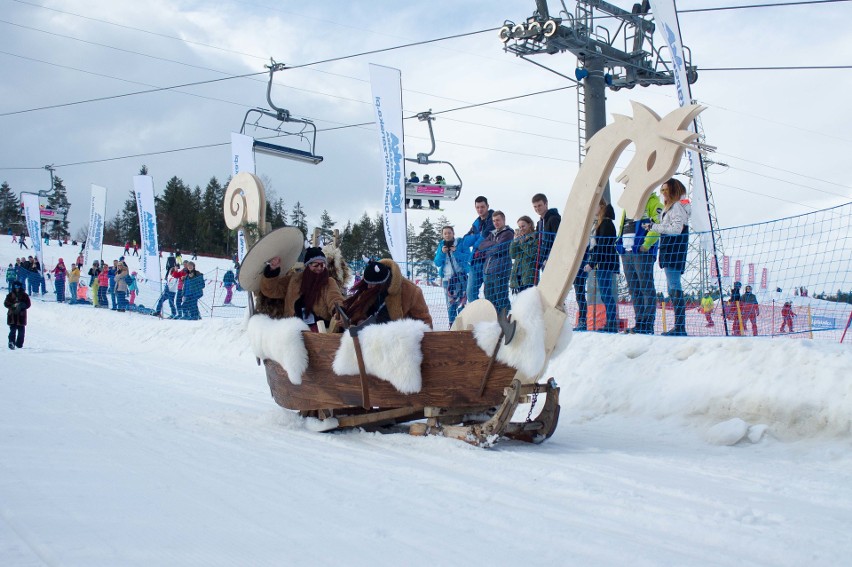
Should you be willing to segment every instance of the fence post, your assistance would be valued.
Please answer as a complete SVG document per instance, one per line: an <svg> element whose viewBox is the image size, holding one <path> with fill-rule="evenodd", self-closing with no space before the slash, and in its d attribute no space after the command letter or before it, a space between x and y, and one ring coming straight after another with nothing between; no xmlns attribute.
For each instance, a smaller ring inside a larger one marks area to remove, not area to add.
<svg viewBox="0 0 852 567"><path fill-rule="evenodd" d="M213 318L213 313L215 309L216 291L217 286L215 285L218 281L218 275L219 267L215 267L215 273L213 282L213 298L211 304L211 318Z"/></svg>
<svg viewBox="0 0 852 567"><path fill-rule="evenodd" d="M661 302L661 309L662 321L663 333L666 333L668 331L667 326L666 305L666 302L664 298Z"/></svg>
<svg viewBox="0 0 852 567"><path fill-rule="evenodd" d="M807 307L808 324L809 332L809 339L813 340L813 334L812 315L810 303Z"/></svg>
<svg viewBox="0 0 852 567"><path fill-rule="evenodd" d="M772 328L771 326L771 331L770 336L774 338L775 318L775 300L773 297L772 302L773 306L771 322Z"/></svg>

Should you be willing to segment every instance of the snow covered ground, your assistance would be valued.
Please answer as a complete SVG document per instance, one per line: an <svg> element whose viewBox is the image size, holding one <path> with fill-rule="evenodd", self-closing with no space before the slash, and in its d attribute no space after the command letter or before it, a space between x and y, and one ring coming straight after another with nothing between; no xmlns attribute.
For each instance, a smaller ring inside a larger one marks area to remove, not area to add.
<svg viewBox="0 0 852 567"><path fill-rule="evenodd" d="M35 300L30 312L25 349L0 352L0 565L114 566L119 565L300 565L310 563L364 565L849 565L852 545L852 349L834 342L759 338L674 338L577 334L565 353L549 369L561 386L562 414L556 434L540 447L506 441L487 451L452 440L354 431L328 434L311 432L299 417L276 406L246 341L240 319L207 318L200 321L174 321Z"/></svg>

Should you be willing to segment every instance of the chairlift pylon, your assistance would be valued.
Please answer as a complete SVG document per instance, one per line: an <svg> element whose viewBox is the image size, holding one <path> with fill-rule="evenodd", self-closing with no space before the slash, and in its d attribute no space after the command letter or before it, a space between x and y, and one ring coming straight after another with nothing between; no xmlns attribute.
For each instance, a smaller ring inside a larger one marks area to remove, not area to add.
<svg viewBox="0 0 852 567"><path fill-rule="evenodd" d="M317 129L315 125L310 119L293 117L289 110L277 106L272 102L271 92L274 72L286 69L284 63L277 63L271 58L270 65L266 66L269 70L269 80L267 88L267 101L273 111L261 108L254 108L246 111L240 133L245 134L246 127L252 114L258 114L253 123L255 129L264 129L276 132L280 135L294 135L307 142L308 151L255 139L253 143L253 148L255 152L314 164L315 165L323 161L323 157L315 154ZM299 132L285 132L281 127L287 123L294 123L303 125ZM262 126L259 122L263 116L272 118L280 122L274 127Z"/></svg>
<svg viewBox="0 0 852 567"><path fill-rule="evenodd" d="M416 158L405 158L405 161L425 165L443 164L450 167L458 182L451 184L438 184L406 181L406 199L448 200L454 201L459 198L462 187L462 181L455 167L449 161L435 160L429 159L435 153L436 145L432 124L435 119L430 110L417 114L418 121L427 122L432 147L428 153L418 153Z"/></svg>

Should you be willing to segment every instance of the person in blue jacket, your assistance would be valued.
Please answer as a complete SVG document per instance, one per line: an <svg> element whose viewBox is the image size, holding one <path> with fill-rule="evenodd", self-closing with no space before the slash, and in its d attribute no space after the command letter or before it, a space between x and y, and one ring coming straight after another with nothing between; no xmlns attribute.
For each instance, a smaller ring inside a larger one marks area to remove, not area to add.
<svg viewBox="0 0 852 567"><path fill-rule="evenodd" d="M195 264L191 261L187 263L187 274L184 279L183 298L183 303L181 308L184 312L184 316L179 318L194 320L201 319L198 307L198 301L203 295L203 291L205 284L203 274L195 270Z"/></svg>
<svg viewBox="0 0 852 567"><path fill-rule="evenodd" d="M471 302L479 299L479 291L484 281L483 270L486 258L485 252L479 250L479 245L494 229L492 217L494 211L489 209L487 198L479 195L475 200L475 208L478 215L467 234L463 237L462 244L465 249L472 252L467 291L467 301Z"/></svg>
<svg viewBox="0 0 852 567"><path fill-rule="evenodd" d="M635 318L635 326L627 331L644 334L654 334L656 315L656 291L654 283L654 269L659 243L659 233L645 226L658 222L663 211L663 205L656 193L651 192L640 219L626 219L626 212L622 212L616 247L621 257L625 276L633 303Z"/></svg>
<svg viewBox="0 0 852 567"><path fill-rule="evenodd" d="M509 247L514 237L514 231L505 222L505 215L500 211L494 211L492 217L495 229L479 244L479 250L485 254L484 274L485 286L485 298L493 304L498 313L504 309L508 311L510 305L508 292L509 280L512 263L509 254Z"/></svg>
<svg viewBox="0 0 852 567"><path fill-rule="evenodd" d="M435 256L434 262L438 269L438 275L441 279L446 298L450 327L452 325L460 309L464 306L466 299L468 275L470 268L470 253L462 246L462 238L456 239L453 226L443 226L442 231L442 240L438 245Z"/></svg>

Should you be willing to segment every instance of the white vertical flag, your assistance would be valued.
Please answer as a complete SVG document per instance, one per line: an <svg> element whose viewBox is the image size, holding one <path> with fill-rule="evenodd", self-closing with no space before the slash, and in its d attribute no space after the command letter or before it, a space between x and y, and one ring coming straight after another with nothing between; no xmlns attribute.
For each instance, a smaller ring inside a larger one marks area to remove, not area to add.
<svg viewBox="0 0 852 567"><path fill-rule="evenodd" d="M141 237L141 255L140 259L141 271L152 289L160 289L161 279L159 256L159 252L153 182L153 177L146 175L138 175L133 177L134 191L136 198Z"/></svg>
<svg viewBox="0 0 852 567"><path fill-rule="evenodd" d="M254 138L246 135L231 132L232 167L231 174L234 176L241 172L256 173L256 168L253 150ZM237 247L238 261L241 264L247 251L247 246L244 232L241 228L237 234Z"/></svg>
<svg viewBox="0 0 852 567"><path fill-rule="evenodd" d="M43 270L44 269L42 233L39 200L38 194L22 192L21 197L24 208L26 223L29 235L31 239L33 250Z"/></svg>
<svg viewBox="0 0 852 567"><path fill-rule="evenodd" d="M92 184L91 188L90 211L90 219L84 254L84 267L90 267L93 261L102 259L106 203L106 188Z"/></svg>
<svg viewBox="0 0 852 567"><path fill-rule="evenodd" d="M382 153L384 185L383 190L383 214L385 235L388 248L394 260L403 267L403 273L407 272L407 223L404 203L405 177L403 165L404 155L401 82L401 72L397 69L370 64L370 71L372 94Z"/></svg>
<svg viewBox="0 0 852 567"><path fill-rule="evenodd" d="M675 3L675 0L650 0L651 5L657 29L670 49L674 70L674 77L680 107L690 103L692 99L690 86L688 82L681 36ZM702 232L701 244L704 249L712 248L712 241L710 233L711 226L707 201L706 183L700 156L696 152L687 151L692 177L693 192L690 225L697 232ZM689 130L695 131L694 124Z"/></svg>

